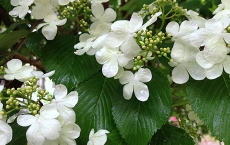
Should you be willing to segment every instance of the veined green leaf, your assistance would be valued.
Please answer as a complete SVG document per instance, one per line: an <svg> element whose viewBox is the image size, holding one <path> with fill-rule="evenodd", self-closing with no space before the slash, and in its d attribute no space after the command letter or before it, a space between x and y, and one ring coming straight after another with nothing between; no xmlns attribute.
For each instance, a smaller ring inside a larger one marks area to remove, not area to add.
<svg viewBox="0 0 230 145"><path fill-rule="evenodd" d="M229 75L225 74L222 75L222 76L214 80L210 80L206 79L202 81L191 81L187 88L187 92L190 105L191 104L192 108L195 112L208 128L212 133L215 136L220 140L224 141L226 145L230 144L230 136L229 138L230 130L230 125L229 127L230 121L230 82Z"/></svg>
<svg viewBox="0 0 230 145"><path fill-rule="evenodd" d="M134 95L131 100L124 100L122 93L122 89L117 91L118 93L117 97L114 98L112 111L115 122L118 129L127 144L134 145L147 145L151 139L153 135L163 124L167 122L169 115L171 111L172 99L171 101L172 96L171 96L169 84L167 79L160 71L155 68L150 68L152 75L152 80L147 83L150 95L146 102L141 102L136 99Z"/></svg>

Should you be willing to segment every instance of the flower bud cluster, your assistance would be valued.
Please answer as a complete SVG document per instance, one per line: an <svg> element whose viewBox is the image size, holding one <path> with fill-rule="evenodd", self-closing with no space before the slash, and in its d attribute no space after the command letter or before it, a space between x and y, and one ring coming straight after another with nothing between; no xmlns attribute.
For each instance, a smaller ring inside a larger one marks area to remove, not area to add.
<svg viewBox="0 0 230 145"><path fill-rule="evenodd" d="M3 66L0 66L0 75L5 75L6 74L5 70Z"/></svg>
<svg viewBox="0 0 230 145"><path fill-rule="evenodd" d="M80 1L75 1L71 2L67 5L59 5L57 8L59 14L58 18L61 19L67 18L69 17L73 17L77 16L82 13L82 14L86 13L90 13L91 11L90 7L88 6L90 6L90 2L87 0L78 0Z"/></svg>
<svg viewBox="0 0 230 145"><path fill-rule="evenodd" d="M142 67L147 64L148 60L154 59L153 58L155 52L160 58L162 56L167 57L170 52L170 47L162 48L158 46L166 39L170 38L170 35L166 35L166 34L160 31L154 35L152 31L147 29L144 33L144 31L139 31L136 38L138 43L142 49L142 50L136 58L135 56L133 70L136 70Z"/></svg>

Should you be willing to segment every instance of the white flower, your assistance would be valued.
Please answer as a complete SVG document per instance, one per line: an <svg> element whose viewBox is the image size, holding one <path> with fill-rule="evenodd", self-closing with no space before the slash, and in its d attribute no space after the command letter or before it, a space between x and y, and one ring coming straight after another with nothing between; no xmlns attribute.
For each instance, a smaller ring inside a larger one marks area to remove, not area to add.
<svg viewBox="0 0 230 145"><path fill-rule="evenodd" d="M0 145L5 145L9 143L12 139L12 129L7 123L2 120L0 120L0 137L1 141L0 139Z"/></svg>
<svg viewBox="0 0 230 145"><path fill-rule="evenodd" d="M95 133L94 134L94 130L93 128L90 132L89 137L89 142L88 140L87 145L103 145L105 144L107 140L107 136L106 134L110 132L106 130L100 130Z"/></svg>
<svg viewBox="0 0 230 145"><path fill-rule="evenodd" d="M134 93L137 99L141 101L147 101L149 96L149 93L148 86L142 82L148 82L152 79L152 75L150 70L147 68L141 68L134 74L130 71L125 71L123 75L119 80L121 84L126 84L123 89L123 94L124 98L128 100L131 99L134 90Z"/></svg>
<svg viewBox="0 0 230 145"><path fill-rule="evenodd" d="M19 16L19 18L24 18L24 17L27 13L29 9L29 7L32 3L33 5L34 0L11 0L11 5L16 6L14 9L9 12L10 15L15 17Z"/></svg>
<svg viewBox="0 0 230 145"><path fill-rule="evenodd" d="M188 81L189 77L189 73L193 79L198 80L203 80L205 77L205 71L196 61L196 56L199 51L198 49L193 46L192 46L189 44L185 44L177 42L175 42L171 52L171 57L173 60L173 62L169 62L169 65L173 67L175 67L172 72L172 79L175 83L180 84L182 84Z"/></svg>
<svg viewBox="0 0 230 145"><path fill-rule="evenodd" d="M31 73L33 70L32 66L22 66L22 61L18 59L13 59L7 62L7 68L5 68L6 74L4 76L5 79L8 80L12 80L16 79L22 82L27 81L31 76L32 78L32 74Z"/></svg>
<svg viewBox="0 0 230 145"><path fill-rule="evenodd" d="M34 116L30 115L22 115L18 116L17 121L17 123L21 126L30 126L27 131L26 134L28 144L33 145L41 145L44 143L45 139L53 140L57 139L60 135L59 132L61 129L61 125L59 121L55 119L51 118L45 118L41 115L43 114L38 114Z"/></svg>
<svg viewBox="0 0 230 145"><path fill-rule="evenodd" d="M196 30L197 30L198 26L194 21L183 21L179 27L179 24L178 23L173 21L173 22L168 23L168 25L166 27L166 32L173 36L172 40L173 39L175 41L184 41L189 42L189 40L190 34Z"/></svg>
<svg viewBox="0 0 230 145"><path fill-rule="evenodd" d="M199 27L200 28L206 27L205 26L205 22L206 20L202 17L200 17L198 13L194 11L190 10L186 12L187 15L186 16L190 21L194 21Z"/></svg>
<svg viewBox="0 0 230 145"><path fill-rule="evenodd" d="M147 22L142 26L143 20L137 13L133 13L131 17L130 21L125 20L121 20L114 22L111 26L111 30L114 32L109 33L106 38L105 43L110 47L120 47L121 51L126 54L128 54L132 56L136 56L140 51L141 50L139 46L134 38L137 34L135 33L140 30L144 30L145 32L146 27L147 27L157 20L157 18L160 14L161 16L161 12L158 12Z"/></svg>
<svg viewBox="0 0 230 145"><path fill-rule="evenodd" d="M31 17L32 15L34 19L43 19L49 15L54 15L56 10L56 8L58 5L58 1L56 0L35 0L35 5L32 10L31 13Z"/></svg>
<svg viewBox="0 0 230 145"><path fill-rule="evenodd" d="M78 100L78 93L75 91L70 92L67 96L67 89L64 85L60 84L55 87L54 94L55 99L52 100L50 104L47 104L43 106L40 110L40 111L43 115L44 116L48 118L54 118L58 117L57 119L63 124L68 121L75 122L76 116L75 117L75 112L70 108L72 108L77 104Z"/></svg>
<svg viewBox="0 0 230 145"><path fill-rule="evenodd" d="M224 58L224 60L222 62L214 64L209 62L204 56L204 53L203 52L199 52L196 57L196 61L203 67L206 68L205 71L206 77L209 79L214 79L222 75L223 69L224 69L226 73L230 74L230 56L228 55L223 56Z"/></svg>
<svg viewBox="0 0 230 145"><path fill-rule="evenodd" d="M217 6L216 10L212 13L215 14L219 12L224 9L227 10L225 9L230 9L230 5L229 0L221 0L222 3L218 5L218 8Z"/></svg>
<svg viewBox="0 0 230 145"><path fill-rule="evenodd" d="M91 8L93 16L93 17L90 18L93 23L93 24L90 26L95 28L99 26L105 30L103 31L107 30L107 32L109 32L111 24L113 23L110 23L116 19L116 12L111 8L107 8L105 11L103 5L100 3L92 3Z"/></svg>
<svg viewBox="0 0 230 145"><path fill-rule="evenodd" d="M47 23L42 23L38 25L37 29L41 29L39 28L43 27L42 29L42 33L48 41L49 40L53 40L57 33L57 26L60 26L65 24L67 20L68 19L59 20L57 16L55 15L57 14L51 14L47 16L44 19L44 21Z"/></svg>
<svg viewBox="0 0 230 145"><path fill-rule="evenodd" d="M33 76L34 76L40 79L43 78L52 76L55 72L55 71L55 70L48 73L45 74L41 71L33 71L31 72Z"/></svg>
<svg viewBox="0 0 230 145"><path fill-rule="evenodd" d="M103 48L97 51L95 57L96 55L96 59L99 64L103 64L102 71L103 75L109 78L112 77L114 77L118 72L119 66L122 67L126 66L131 59L132 61L132 57L124 54L117 48L103 47Z"/></svg>
<svg viewBox="0 0 230 145"><path fill-rule="evenodd" d="M59 138L58 138L55 140L50 140L46 139L43 145L53 145L51 144L59 145L57 144L62 145L76 145L75 139L79 137L80 136L80 132L81 130L79 126L73 122L68 122L64 124L61 129Z"/></svg>
<svg viewBox="0 0 230 145"><path fill-rule="evenodd" d="M210 19L205 22L205 28L201 28L197 30L190 35L190 40L191 44L198 48L201 46L205 46L203 51L202 52L205 59L208 60L209 63L216 64L222 62L225 58L228 52L225 41L228 43L230 43L230 34L226 32L225 32L223 23L220 22L214 19ZM208 67L203 67L206 68L212 67L210 66Z"/></svg>

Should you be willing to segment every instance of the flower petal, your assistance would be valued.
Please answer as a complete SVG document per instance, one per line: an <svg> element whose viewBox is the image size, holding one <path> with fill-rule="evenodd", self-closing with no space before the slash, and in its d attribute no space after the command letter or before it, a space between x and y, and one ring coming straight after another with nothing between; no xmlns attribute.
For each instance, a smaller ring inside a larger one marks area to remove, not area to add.
<svg viewBox="0 0 230 145"><path fill-rule="evenodd" d="M166 27L166 32L173 36L176 36L178 34L179 30L179 24L178 23L173 21L173 22L168 23L168 25Z"/></svg>
<svg viewBox="0 0 230 145"><path fill-rule="evenodd" d="M65 97L61 100L62 101L58 103L61 104L62 104L70 108L72 108L77 104L78 100L78 93L75 91L70 92L66 97Z"/></svg>
<svg viewBox="0 0 230 145"><path fill-rule="evenodd" d="M13 73L17 72L21 67L22 69L22 61L18 59L13 59L7 62L7 67L10 72Z"/></svg>
<svg viewBox="0 0 230 145"><path fill-rule="evenodd" d="M123 87L123 97L128 100L131 99L133 92L133 86L134 88L133 83L129 83L127 84Z"/></svg>
<svg viewBox="0 0 230 145"><path fill-rule="evenodd" d="M210 62L204 57L203 52L202 50L201 52L199 52L196 56L196 61L201 67L206 68L211 68L214 64Z"/></svg>
<svg viewBox="0 0 230 145"><path fill-rule="evenodd" d="M186 66L187 70L192 78L196 80L202 80L206 77L205 73L205 69L203 68L195 62L190 62L189 64L188 62Z"/></svg>
<svg viewBox="0 0 230 145"><path fill-rule="evenodd" d="M179 65L175 67L172 72L172 79L175 83L180 84L186 83L189 79L189 76L187 71L186 68L180 65Z"/></svg>
<svg viewBox="0 0 230 145"><path fill-rule="evenodd" d="M138 80L142 82L148 82L152 79L152 75L150 70L147 68L140 68L136 74L134 75L137 76Z"/></svg>
<svg viewBox="0 0 230 145"><path fill-rule="evenodd" d="M45 37L47 40L53 40L57 33L57 26L54 24L49 24L45 26L42 28L42 33Z"/></svg>
<svg viewBox="0 0 230 145"><path fill-rule="evenodd" d="M66 97L67 93L67 90L66 86L62 85L64 84L58 84L60 85L56 85L54 92L55 99L58 101L59 101L65 97Z"/></svg>
<svg viewBox="0 0 230 145"><path fill-rule="evenodd" d="M102 4L100 3L92 3L91 6L92 13L95 17L96 19L91 19L92 22L97 21L95 20L101 17L104 12L104 8Z"/></svg>
<svg viewBox="0 0 230 145"><path fill-rule="evenodd" d="M47 104L41 107L40 112L41 115L47 118L55 118L59 116L59 112L57 111L57 107L58 107L56 103L57 102L53 102L55 103Z"/></svg>
<svg viewBox="0 0 230 145"><path fill-rule="evenodd" d="M149 91L147 85L141 82L137 82L139 81L135 82L134 87L134 92L137 99L141 101L147 101L149 96Z"/></svg>
<svg viewBox="0 0 230 145"><path fill-rule="evenodd" d="M19 115L17 118L17 122L19 125L24 127L27 126L31 125L36 119L37 118L31 115Z"/></svg>
<svg viewBox="0 0 230 145"><path fill-rule="evenodd" d="M131 17L129 24L129 30L132 32L138 32L136 31L140 30L141 27L143 23L143 19L138 15L139 14L134 12Z"/></svg>
<svg viewBox="0 0 230 145"><path fill-rule="evenodd" d="M219 75L220 77L223 71L223 65L220 63L218 64L213 65L211 68L206 69L206 77L209 79L215 79L219 77Z"/></svg>
<svg viewBox="0 0 230 145"><path fill-rule="evenodd" d="M134 74L130 71L125 71L121 78L119 78L119 82L122 84L125 84L129 82L134 79Z"/></svg>
<svg viewBox="0 0 230 145"><path fill-rule="evenodd" d="M230 74L230 57L228 54L223 62L223 66L226 73Z"/></svg>

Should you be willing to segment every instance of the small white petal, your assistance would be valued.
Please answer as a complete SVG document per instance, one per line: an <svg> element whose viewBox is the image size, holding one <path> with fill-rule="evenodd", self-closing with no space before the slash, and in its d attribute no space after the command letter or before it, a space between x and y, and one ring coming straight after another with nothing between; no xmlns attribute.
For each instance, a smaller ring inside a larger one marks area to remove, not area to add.
<svg viewBox="0 0 230 145"><path fill-rule="evenodd" d="M179 65L175 67L172 72L172 79L175 83L180 84L186 83L189 79L189 76L187 71L185 67Z"/></svg>
<svg viewBox="0 0 230 145"><path fill-rule="evenodd" d="M188 62L186 66L187 70L193 79L198 80L202 80L206 77L205 73L205 69L203 68L195 62L190 62L189 64Z"/></svg>
<svg viewBox="0 0 230 145"><path fill-rule="evenodd" d="M78 93L75 91L71 91L73 92L70 92L67 96L63 98L59 104L62 104L70 108L72 108L77 104L78 100Z"/></svg>
<svg viewBox="0 0 230 145"><path fill-rule="evenodd" d="M134 75L137 76L138 80L142 82L148 82L152 79L152 75L150 70L147 68L140 68L136 74Z"/></svg>
<svg viewBox="0 0 230 145"><path fill-rule="evenodd" d="M37 118L31 115L20 115L19 117L18 115L17 122L20 126L28 126L32 124L36 119Z"/></svg>
<svg viewBox="0 0 230 145"><path fill-rule="evenodd" d="M223 71L223 66L220 62L220 64L216 64L214 65L210 68L206 69L206 77L209 79L215 79L219 77L219 75L220 77Z"/></svg>
<svg viewBox="0 0 230 145"><path fill-rule="evenodd" d="M141 82L135 82L134 87L134 92L137 99L141 101L147 101L149 96L149 91L147 85Z"/></svg>
<svg viewBox="0 0 230 145"><path fill-rule="evenodd" d="M179 31L179 24L178 23L173 21L173 22L168 23L168 25L166 27L166 32L172 35L172 36L176 36Z"/></svg>
<svg viewBox="0 0 230 145"><path fill-rule="evenodd" d="M131 99L133 92L133 86L134 88L133 83L130 83L126 84L123 88L123 94L124 98L128 100Z"/></svg>
<svg viewBox="0 0 230 145"><path fill-rule="evenodd" d="M57 26L53 24L49 24L45 26L42 28L42 33L45 37L47 40L53 40L57 33Z"/></svg>
<svg viewBox="0 0 230 145"><path fill-rule="evenodd" d="M55 99L58 101L64 98L64 96L65 98L67 94L67 90L66 86L62 85L64 84L58 84L60 85L56 85L54 93Z"/></svg>
<svg viewBox="0 0 230 145"><path fill-rule="evenodd" d="M7 67L11 73L15 73L16 72L21 68L22 68L22 61L18 59L13 59L7 62Z"/></svg>
<svg viewBox="0 0 230 145"><path fill-rule="evenodd" d="M55 118L59 116L59 112L57 111L57 107L56 103L51 103L53 104L47 104L41 107L40 112L41 115L47 118Z"/></svg>
<svg viewBox="0 0 230 145"><path fill-rule="evenodd" d="M121 78L119 78L119 82L122 84L125 84L129 82L134 79L134 74L130 71L125 71Z"/></svg>
<svg viewBox="0 0 230 145"><path fill-rule="evenodd" d="M226 73L230 74L230 56L227 55L224 61L223 62L223 66Z"/></svg>
<svg viewBox="0 0 230 145"><path fill-rule="evenodd" d="M200 52L196 55L196 61L201 67L206 68L211 68L214 64L209 62L204 56L202 51Z"/></svg>
<svg viewBox="0 0 230 145"><path fill-rule="evenodd" d="M130 20L129 24L129 28L131 32L138 32L136 31L140 30L141 27L143 23L143 19L137 14L139 13L133 13Z"/></svg>

